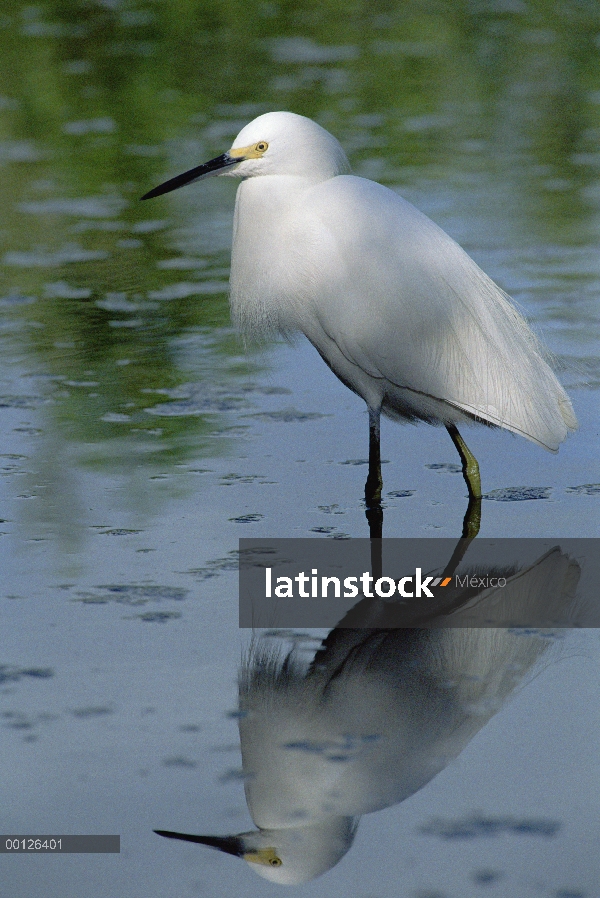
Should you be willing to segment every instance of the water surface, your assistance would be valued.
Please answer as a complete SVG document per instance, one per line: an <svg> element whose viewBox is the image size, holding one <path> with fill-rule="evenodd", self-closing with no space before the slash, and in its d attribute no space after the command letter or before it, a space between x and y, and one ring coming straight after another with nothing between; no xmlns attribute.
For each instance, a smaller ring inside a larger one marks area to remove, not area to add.
<svg viewBox="0 0 600 898"><path fill-rule="evenodd" d="M237 675L248 634L237 630L237 541L241 536L340 538L368 535L362 502L367 444L367 413L304 342L245 348L228 324L227 287L234 189L226 180L199 184L147 204L137 198L161 180L223 152L244 123L265 110L287 109L316 118L342 141L355 171L396 189L445 228L518 303L551 349L582 426L554 456L506 433L474 428L468 442L481 463L484 493L481 536L584 537L599 532L598 387L600 24L595 4L474 3L385 5L233 2L47 2L0 13L0 144L2 223L0 234L0 610L0 740L3 755L2 832L121 833L121 855L2 859L2 884L10 897L264 894L277 892L240 861L205 848L159 840L152 828L226 834L250 829L239 751ZM591 898L598 892L598 636L589 629L555 639L536 676L527 677L455 760L408 800L362 818L352 849L326 877L299 888L302 894L447 898L482 894ZM467 497L453 447L442 430L383 423L385 536L459 536ZM301 643L309 660L321 633Z"/></svg>

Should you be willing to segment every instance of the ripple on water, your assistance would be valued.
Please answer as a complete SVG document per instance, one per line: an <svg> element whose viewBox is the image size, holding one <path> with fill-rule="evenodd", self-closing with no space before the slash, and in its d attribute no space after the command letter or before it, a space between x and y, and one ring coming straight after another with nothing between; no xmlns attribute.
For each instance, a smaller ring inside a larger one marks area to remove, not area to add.
<svg viewBox="0 0 600 898"><path fill-rule="evenodd" d="M179 282L168 286L161 289L148 292L148 299L153 300L168 301L188 298L195 295L208 295L213 294L226 293L228 289L227 282L206 280L199 282Z"/></svg>
<svg viewBox="0 0 600 898"><path fill-rule="evenodd" d="M321 64L345 61L357 58L359 54L358 46L350 45L325 46L303 37L284 37L275 39L270 42L271 53L275 61L290 64Z"/></svg>
<svg viewBox="0 0 600 898"><path fill-rule="evenodd" d="M48 679L54 676L54 672L52 668L44 667L19 667L11 665L0 664L0 683L17 682L23 678L44 679Z"/></svg>
<svg viewBox="0 0 600 898"><path fill-rule="evenodd" d="M5 253L1 262L6 266L26 268L38 267L51 268L73 263L99 261L108 258L109 254L104 251L85 250L75 244L68 244L56 252L47 252L42 250L32 251L14 251Z"/></svg>
<svg viewBox="0 0 600 898"><path fill-rule="evenodd" d="M95 586L91 590L76 592L74 601L84 604L106 604L110 602L134 607L165 600L172 601L181 601L186 599L189 592L186 588L148 584L110 584ZM171 612L166 612L168 616L172 616Z"/></svg>
<svg viewBox="0 0 600 898"><path fill-rule="evenodd" d="M33 143L26 141L2 141L0 144L0 164L5 163L38 162L47 157L46 154L42 153ZM0 111L3 108L0 102Z"/></svg>
<svg viewBox="0 0 600 898"><path fill-rule="evenodd" d="M593 484L585 484L569 487L568 486L564 492L582 495L587 495L591 496L600 495L600 483Z"/></svg>
<svg viewBox="0 0 600 898"><path fill-rule="evenodd" d="M32 214L73 216L79 218L96 218L101 219L114 217L121 213L128 204L124 198L114 195L67 198L54 198L38 201L22 203L18 206L20 211Z"/></svg>
<svg viewBox="0 0 600 898"><path fill-rule="evenodd" d="M481 498L496 501L513 502L520 501L544 499L549 499L551 494L551 487L526 487L510 487L494 490L486 494Z"/></svg>
<svg viewBox="0 0 600 898"><path fill-rule="evenodd" d="M106 716L114 713L114 708L107 706L86 706L83 707L72 709L71 714L78 719L86 719Z"/></svg>
<svg viewBox="0 0 600 898"><path fill-rule="evenodd" d="M425 468L431 470L454 474L461 473L462 469L460 465L452 463L434 463L432 464L426 464Z"/></svg>
<svg viewBox="0 0 600 898"><path fill-rule="evenodd" d="M117 126L115 120L109 117L101 117L93 119L77 120L65 123L63 126L64 133L75 136L83 136L91 133L96 134L105 134L114 132Z"/></svg>
<svg viewBox="0 0 600 898"><path fill-rule="evenodd" d="M169 620L178 619L182 616L180 612L169 612L158 611L154 612L146 612L135 616L141 620L148 623L167 623Z"/></svg>
<svg viewBox="0 0 600 898"><path fill-rule="evenodd" d="M91 289L73 287L64 281L58 281L44 284L44 294L46 298L75 299L86 299L91 297L92 293Z"/></svg>
<svg viewBox="0 0 600 898"><path fill-rule="evenodd" d="M298 422L302 422L319 419L327 417L327 414L312 412L303 412L299 411L294 408L288 408L270 412L260 412L250 414L243 416L260 420L268 420L286 423Z"/></svg>
<svg viewBox="0 0 600 898"><path fill-rule="evenodd" d="M482 837L490 837L506 834L538 836L549 838L556 836L561 828L561 824L557 821L546 819L503 817L490 817L475 814L457 819L436 818L429 823L419 829L421 833L448 840L455 839L472 839Z"/></svg>
<svg viewBox="0 0 600 898"><path fill-rule="evenodd" d="M37 297L23 295L15 292L0 298L0 307L4 307L9 308L32 304L36 301Z"/></svg>

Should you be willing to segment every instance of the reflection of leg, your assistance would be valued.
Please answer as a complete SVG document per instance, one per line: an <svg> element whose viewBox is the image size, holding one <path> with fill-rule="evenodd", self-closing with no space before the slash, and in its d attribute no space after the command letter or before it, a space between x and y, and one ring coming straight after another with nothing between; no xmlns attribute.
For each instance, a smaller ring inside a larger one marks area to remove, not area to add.
<svg viewBox="0 0 600 898"><path fill-rule="evenodd" d="M368 510L380 505L382 486L380 447L380 410L375 411L369 408L369 470L365 488L365 499Z"/></svg>
<svg viewBox="0 0 600 898"><path fill-rule="evenodd" d="M446 425L447 430L461 458L463 475L469 492L469 497L473 499L481 499L481 487L479 467L476 459L467 446L455 425Z"/></svg>
<svg viewBox="0 0 600 898"><path fill-rule="evenodd" d="M375 580L379 579L383 574L382 565L382 542L383 520L383 509L380 503L374 506L366 508L366 515L369 526L369 532L371 547L371 572Z"/></svg>
<svg viewBox="0 0 600 898"><path fill-rule="evenodd" d="M477 536L479 532L481 520L481 497L476 497L470 496L467 510L463 522L463 526L462 537L470 540Z"/></svg>

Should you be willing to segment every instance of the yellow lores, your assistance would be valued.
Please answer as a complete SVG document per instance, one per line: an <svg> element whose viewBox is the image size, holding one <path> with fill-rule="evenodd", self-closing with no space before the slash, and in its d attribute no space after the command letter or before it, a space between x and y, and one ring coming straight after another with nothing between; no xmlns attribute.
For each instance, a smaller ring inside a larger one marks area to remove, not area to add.
<svg viewBox="0 0 600 898"><path fill-rule="evenodd" d="M261 141L253 145L243 148L231 149L228 154L231 158L240 161L259 158L265 153L268 148L268 143L264 141Z"/></svg>

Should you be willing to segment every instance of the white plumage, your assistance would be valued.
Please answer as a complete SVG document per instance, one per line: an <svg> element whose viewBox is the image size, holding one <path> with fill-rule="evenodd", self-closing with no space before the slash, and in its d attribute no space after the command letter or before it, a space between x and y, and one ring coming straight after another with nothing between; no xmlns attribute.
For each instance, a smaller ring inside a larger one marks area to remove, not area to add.
<svg viewBox="0 0 600 898"><path fill-rule="evenodd" d="M576 424L569 399L544 360L531 330L507 297L447 234L396 193L374 182L346 174L350 168L338 142L312 121L290 113L266 113L244 128L232 146L246 146L264 138L270 145L263 158L240 164L230 175L248 175L239 187L236 202L231 278L231 305L235 322L253 337L273 330L304 333L336 374L368 403L393 417L459 422L472 415L520 434L554 451Z"/></svg>
<svg viewBox="0 0 600 898"><path fill-rule="evenodd" d="M234 320L247 335L261 337L274 332L303 332L336 375L366 402L371 413L371 450L378 439L379 412L399 420L418 420L447 425L476 421L503 427L554 452L577 423L571 403L546 361L536 338L509 298L444 231L393 191L377 183L351 175L349 164L338 141L312 120L284 111L260 115L240 132L228 153L166 183L146 196L154 196L203 177L219 173L242 178L236 200L231 271L231 307ZM380 463L372 453L372 466Z"/></svg>

